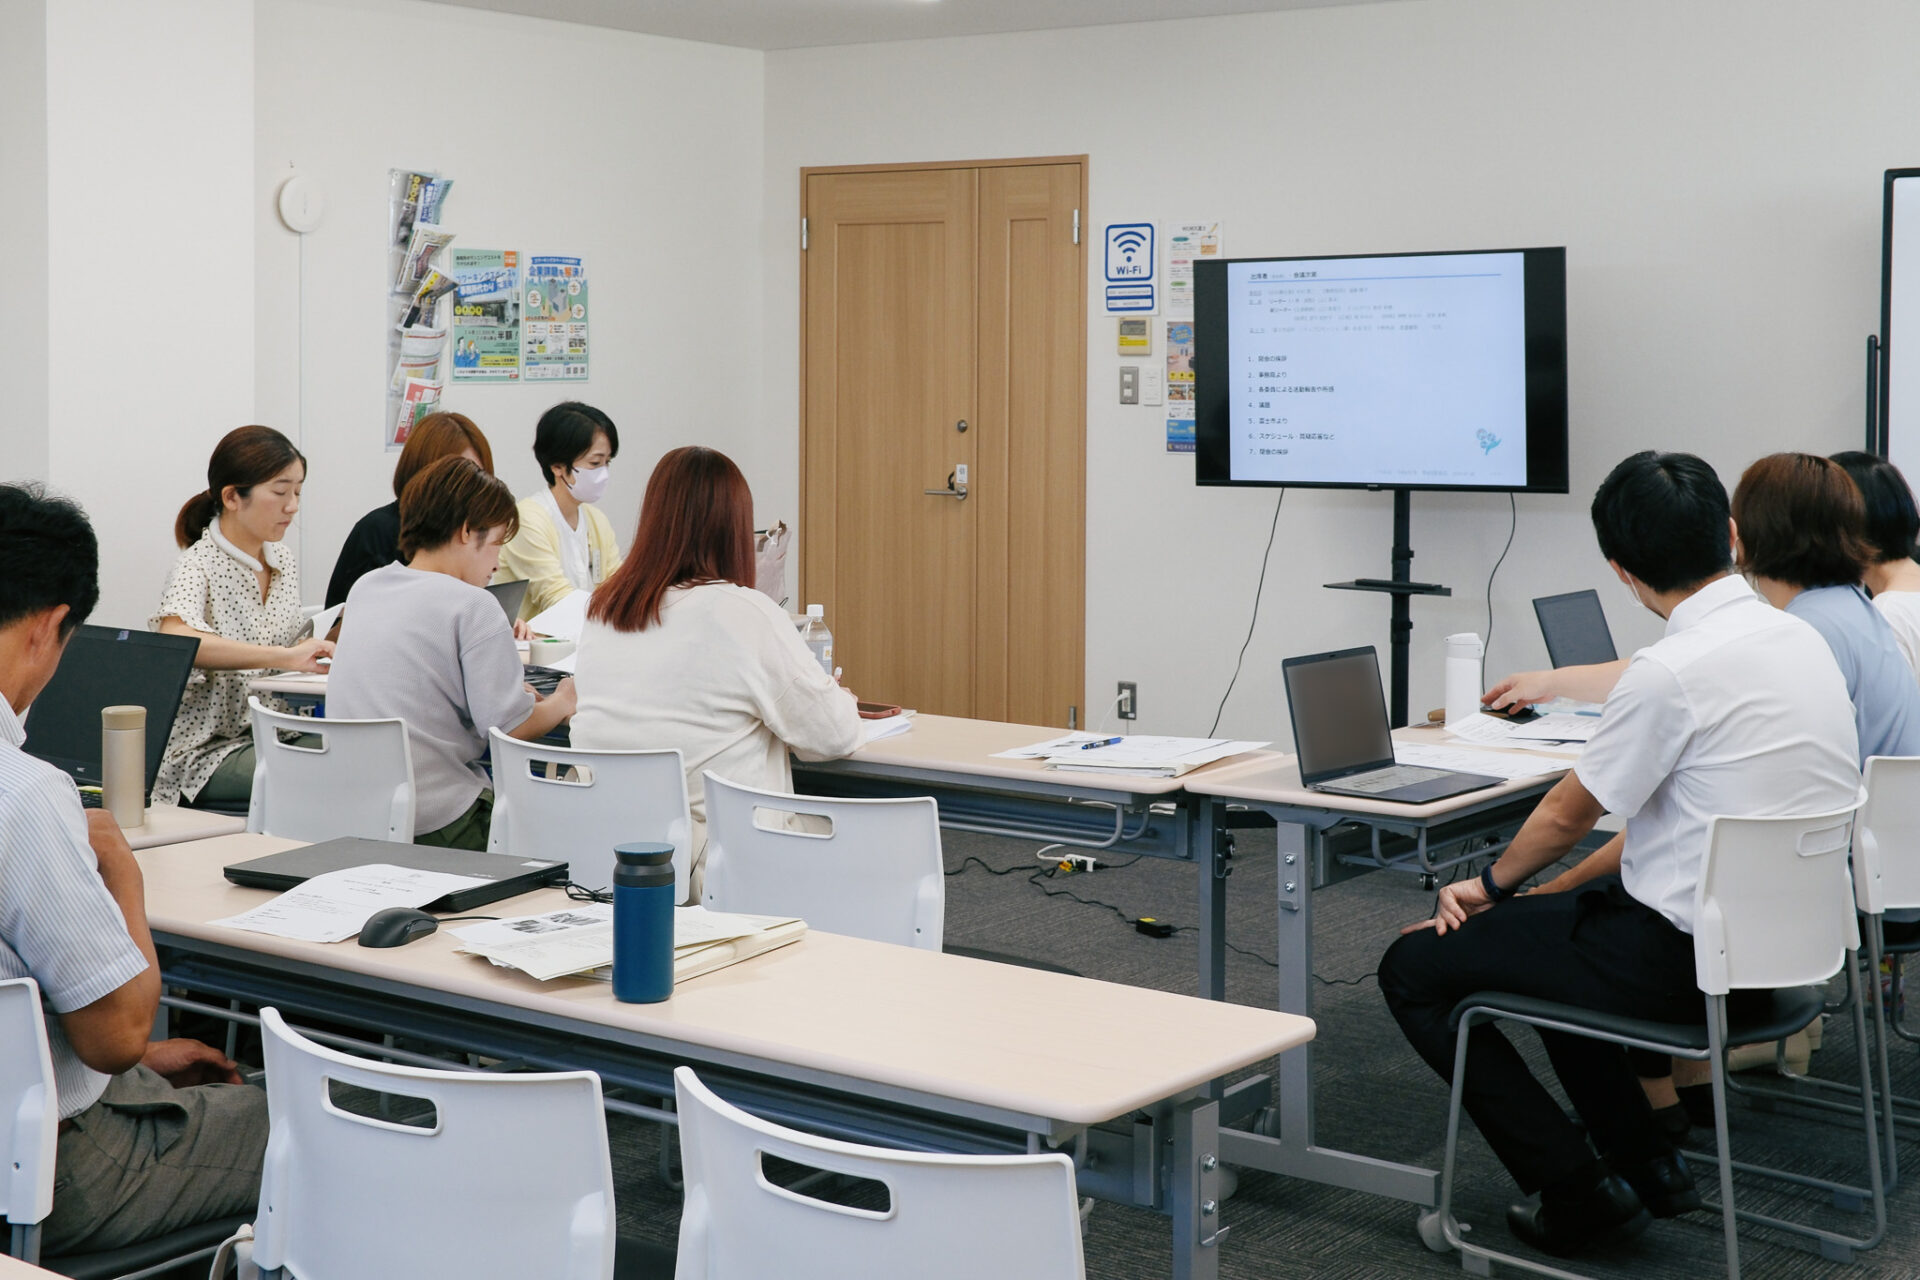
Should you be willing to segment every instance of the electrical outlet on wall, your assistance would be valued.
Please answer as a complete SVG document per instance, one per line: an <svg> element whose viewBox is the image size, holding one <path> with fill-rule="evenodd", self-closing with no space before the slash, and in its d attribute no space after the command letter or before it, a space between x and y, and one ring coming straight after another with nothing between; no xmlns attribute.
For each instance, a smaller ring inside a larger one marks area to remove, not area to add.
<svg viewBox="0 0 1920 1280"><path fill-rule="evenodd" d="M1118 683L1117 717L1122 720L1133 720L1137 718L1138 711L1137 696L1137 683L1122 681Z"/></svg>

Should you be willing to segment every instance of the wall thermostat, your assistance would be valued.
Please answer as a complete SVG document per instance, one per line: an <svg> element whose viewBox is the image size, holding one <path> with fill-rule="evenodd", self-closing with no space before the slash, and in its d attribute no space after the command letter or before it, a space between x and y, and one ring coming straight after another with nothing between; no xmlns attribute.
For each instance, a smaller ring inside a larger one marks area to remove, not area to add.
<svg viewBox="0 0 1920 1280"><path fill-rule="evenodd" d="M304 234L314 231L322 222L325 210L324 196L318 183L310 177L297 174L285 180L278 193L278 211L282 221L293 232Z"/></svg>

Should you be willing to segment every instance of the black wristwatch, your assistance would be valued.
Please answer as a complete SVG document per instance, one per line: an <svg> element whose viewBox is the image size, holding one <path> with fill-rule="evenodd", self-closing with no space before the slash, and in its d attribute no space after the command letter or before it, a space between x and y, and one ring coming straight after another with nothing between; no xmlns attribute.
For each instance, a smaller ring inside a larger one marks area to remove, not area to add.
<svg viewBox="0 0 1920 1280"><path fill-rule="evenodd" d="M1497 903L1512 897L1517 893L1518 889L1503 889L1497 883L1492 874L1494 864L1489 863L1483 870L1480 876L1481 883L1491 902Z"/></svg>

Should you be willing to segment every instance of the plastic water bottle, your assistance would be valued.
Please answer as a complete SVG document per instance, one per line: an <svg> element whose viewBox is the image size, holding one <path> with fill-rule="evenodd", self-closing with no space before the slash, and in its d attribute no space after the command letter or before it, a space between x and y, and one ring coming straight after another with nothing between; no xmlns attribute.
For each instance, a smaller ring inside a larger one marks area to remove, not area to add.
<svg viewBox="0 0 1920 1280"><path fill-rule="evenodd" d="M613 989L616 1000L632 1003L653 1003L668 1000L673 988L674 904L673 845L660 843L636 843L615 846L616 865L613 878L614 934Z"/></svg>
<svg viewBox="0 0 1920 1280"><path fill-rule="evenodd" d="M102 805L123 829L143 826L145 819L146 708L141 705L117 705L102 708Z"/></svg>
<svg viewBox="0 0 1920 1280"><path fill-rule="evenodd" d="M824 620L824 607L819 604L809 604L806 611L807 627L803 637L808 647L827 674L831 677L834 670L834 639Z"/></svg>
<svg viewBox="0 0 1920 1280"><path fill-rule="evenodd" d="M1446 637L1445 690L1445 711L1447 724L1459 723L1477 713L1481 706L1483 647L1481 637L1476 633L1460 633Z"/></svg>

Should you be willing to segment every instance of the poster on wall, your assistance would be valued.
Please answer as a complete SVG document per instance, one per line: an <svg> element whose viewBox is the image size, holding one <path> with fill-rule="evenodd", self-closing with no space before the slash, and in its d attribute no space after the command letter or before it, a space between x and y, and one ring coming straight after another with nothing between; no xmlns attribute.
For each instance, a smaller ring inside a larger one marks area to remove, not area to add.
<svg viewBox="0 0 1920 1280"><path fill-rule="evenodd" d="M525 381L587 381L589 366L589 326L587 272L581 257L530 256L526 265L523 330L523 377Z"/></svg>
<svg viewBox="0 0 1920 1280"><path fill-rule="evenodd" d="M1195 453L1195 422L1196 416L1195 387L1192 361L1194 345L1194 326L1192 320L1166 321L1166 451L1172 453Z"/></svg>
<svg viewBox="0 0 1920 1280"><path fill-rule="evenodd" d="M1175 224L1167 237L1166 314L1169 319L1193 319L1193 263L1198 260L1219 258L1222 254L1220 222L1213 221Z"/></svg>
<svg viewBox="0 0 1920 1280"><path fill-rule="evenodd" d="M458 285L452 311L452 379L457 382L513 382L521 379L521 293L518 252L510 250L451 249L451 273Z"/></svg>

